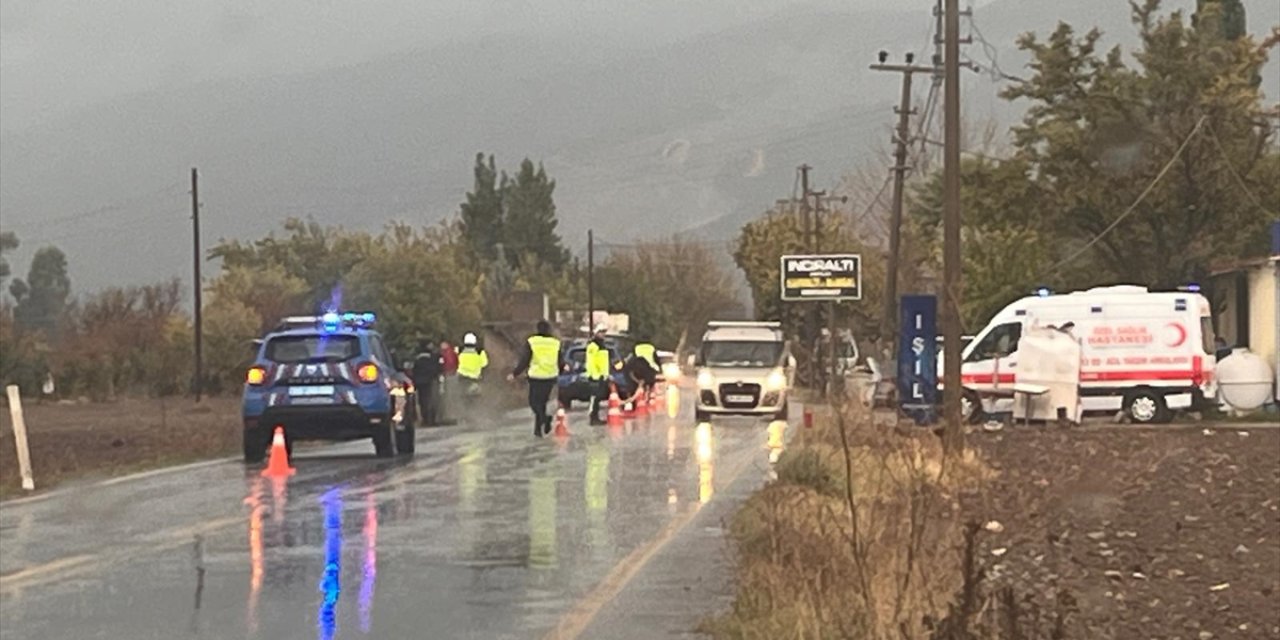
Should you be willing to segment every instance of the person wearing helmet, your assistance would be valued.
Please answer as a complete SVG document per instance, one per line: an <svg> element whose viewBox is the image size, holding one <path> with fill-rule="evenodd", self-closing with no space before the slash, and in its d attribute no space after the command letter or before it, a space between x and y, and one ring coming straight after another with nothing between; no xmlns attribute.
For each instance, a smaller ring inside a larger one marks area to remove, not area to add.
<svg viewBox="0 0 1280 640"><path fill-rule="evenodd" d="M473 333L468 333L464 336L462 349L458 354L458 360L457 373L463 381L467 396L473 396L478 395L480 390L480 383L484 370L488 364L487 352L479 346L477 336Z"/></svg>
<svg viewBox="0 0 1280 640"><path fill-rule="evenodd" d="M604 324L600 324L595 327L592 339L586 346L585 365L585 372L591 391L590 425L604 425L605 421L601 418L601 408L609 392L608 385L610 362L610 353L605 341L607 328Z"/></svg>

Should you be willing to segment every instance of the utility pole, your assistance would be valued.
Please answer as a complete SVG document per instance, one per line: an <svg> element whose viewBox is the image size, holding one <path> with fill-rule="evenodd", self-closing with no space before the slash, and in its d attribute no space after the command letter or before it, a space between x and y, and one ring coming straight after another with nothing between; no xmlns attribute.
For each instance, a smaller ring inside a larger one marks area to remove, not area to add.
<svg viewBox="0 0 1280 640"><path fill-rule="evenodd" d="M892 213L890 225L889 252L884 302L884 314L881 334L891 354L895 351L897 331L899 266L901 261L901 231L903 216L904 182L906 173L910 168L907 163L908 147L911 143L910 118L915 112L911 107L911 97L913 73L935 73L936 69L931 66L914 65L914 53L905 54L906 64L886 64L888 53L882 50L879 54L879 63L871 65L872 70L902 73L902 83L900 104L895 110L899 117L895 138L896 148L893 172Z"/></svg>
<svg viewBox="0 0 1280 640"><path fill-rule="evenodd" d="M198 192L198 172L196 168L191 168L191 184L193 236L193 298L194 308L193 312L194 324L194 374L192 388L196 402L200 402L202 398L203 374L203 341L202 318L202 287L201 264L202 252L201 248L199 214L200 206Z"/></svg>
<svg viewBox="0 0 1280 640"><path fill-rule="evenodd" d="M950 453L958 452L963 446L963 433L961 423L961 399L962 395L960 349L961 268L960 151L960 86L959 69L960 21L959 0L945 0L944 37L944 170L943 190L944 230L944 281L942 318L944 341L944 447Z"/></svg>
<svg viewBox="0 0 1280 640"><path fill-rule="evenodd" d="M594 244L593 229L588 229L588 272L587 276L588 284L588 310L587 329L588 333L594 333Z"/></svg>

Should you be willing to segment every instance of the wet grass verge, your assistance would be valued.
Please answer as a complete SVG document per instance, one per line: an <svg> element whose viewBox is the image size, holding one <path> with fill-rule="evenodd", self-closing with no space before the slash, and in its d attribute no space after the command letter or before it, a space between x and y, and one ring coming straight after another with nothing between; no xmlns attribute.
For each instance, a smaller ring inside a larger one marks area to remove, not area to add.
<svg viewBox="0 0 1280 640"><path fill-rule="evenodd" d="M719 639L837 638L926 638L942 627L965 585L964 550L967 534L959 510L961 494L978 491L991 474L972 450L945 458L939 439L930 431L876 426L870 413L857 407L818 413L813 429L802 430L776 463L776 479L748 500L732 519L729 531L737 553L737 595L731 611L701 624L700 630Z"/></svg>

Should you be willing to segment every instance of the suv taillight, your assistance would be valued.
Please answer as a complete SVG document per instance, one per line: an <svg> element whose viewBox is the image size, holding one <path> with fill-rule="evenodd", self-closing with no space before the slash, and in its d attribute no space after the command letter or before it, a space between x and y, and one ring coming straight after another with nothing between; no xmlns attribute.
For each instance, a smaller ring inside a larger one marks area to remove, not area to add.
<svg viewBox="0 0 1280 640"><path fill-rule="evenodd" d="M264 383L266 378L266 371L263 367L255 366L248 369L246 376L246 383L250 385L260 385Z"/></svg>
<svg viewBox="0 0 1280 640"><path fill-rule="evenodd" d="M362 382L369 383L377 382L379 373L378 368L374 363L367 363L358 367L357 372L358 377Z"/></svg>

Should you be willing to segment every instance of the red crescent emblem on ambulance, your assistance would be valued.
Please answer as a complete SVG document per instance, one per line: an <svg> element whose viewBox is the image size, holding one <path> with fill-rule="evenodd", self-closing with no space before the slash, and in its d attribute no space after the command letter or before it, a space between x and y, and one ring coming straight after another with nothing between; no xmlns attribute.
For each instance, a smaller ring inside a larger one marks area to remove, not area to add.
<svg viewBox="0 0 1280 640"><path fill-rule="evenodd" d="M1166 328L1166 336L1167 346L1172 347L1178 347L1182 345L1186 342L1188 336L1185 327L1179 323L1169 323Z"/></svg>

